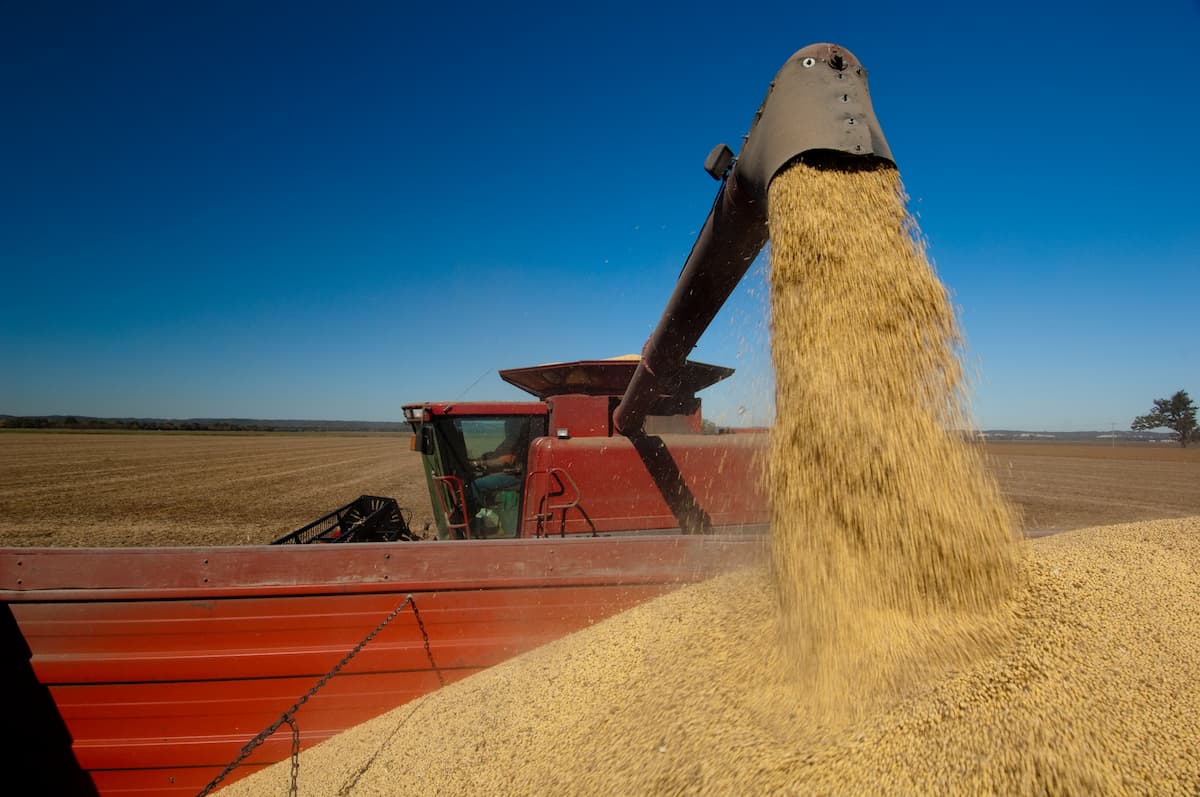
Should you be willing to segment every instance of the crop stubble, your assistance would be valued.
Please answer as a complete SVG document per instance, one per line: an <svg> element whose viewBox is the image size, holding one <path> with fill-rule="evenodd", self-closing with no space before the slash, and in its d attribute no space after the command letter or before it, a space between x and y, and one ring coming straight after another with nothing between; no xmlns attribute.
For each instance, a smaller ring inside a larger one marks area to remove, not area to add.
<svg viewBox="0 0 1200 797"><path fill-rule="evenodd" d="M1021 509L1022 527L1028 531L1060 531L1096 525L1200 515L1200 447L1181 448L1175 445L1140 443L1072 443L989 442L986 447L987 458L1006 498Z"/></svg>
<svg viewBox="0 0 1200 797"><path fill-rule="evenodd" d="M416 531L431 517L419 456L408 450L407 435L269 434L265 435L157 434L0 433L0 544L15 546L79 546L226 545L266 543L366 493L394 497L411 512Z"/></svg>
<svg viewBox="0 0 1200 797"><path fill-rule="evenodd" d="M405 435L248 435L135 433L111 434L0 432L0 546L63 546L231 545L265 543L365 493L394 497L411 513L418 532L432 517L419 456L409 450ZM1200 515L1200 447L1182 449L1161 445L988 442L985 456L1006 497L1020 509L1022 528L1032 531L1067 530L1111 523Z"/></svg>

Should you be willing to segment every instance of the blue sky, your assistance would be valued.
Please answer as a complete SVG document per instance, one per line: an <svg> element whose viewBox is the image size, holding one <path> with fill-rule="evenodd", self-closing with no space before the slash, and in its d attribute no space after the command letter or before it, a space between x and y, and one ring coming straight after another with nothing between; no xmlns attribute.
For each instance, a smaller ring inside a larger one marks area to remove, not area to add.
<svg viewBox="0 0 1200 797"><path fill-rule="evenodd" d="M406 401L521 398L494 374L497 368L637 352L654 325L716 191L701 162L714 143L738 145L777 68L798 48L833 41L853 51L870 70L872 97L940 274L959 304L976 382L972 410L982 428L1122 429L1157 398L1184 387L1199 397L1200 200L1200 4L1177 0L1146 3L677 4L518 5L362 3L0 3L0 414L395 420ZM739 289L692 356L740 369L738 376L707 393L706 411L722 423L762 421L770 395L761 264Z"/></svg>

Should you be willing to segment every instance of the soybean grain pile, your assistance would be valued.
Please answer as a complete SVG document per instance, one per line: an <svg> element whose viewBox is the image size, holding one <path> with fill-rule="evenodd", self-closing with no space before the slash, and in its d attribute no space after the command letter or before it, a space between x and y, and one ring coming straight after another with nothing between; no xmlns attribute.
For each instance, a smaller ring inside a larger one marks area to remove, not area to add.
<svg viewBox="0 0 1200 797"><path fill-rule="evenodd" d="M1017 523L974 450L959 437L961 377L953 312L906 218L897 174L891 171L828 172L797 165L775 181L771 190L773 344L778 396L770 466L773 544L770 566L732 574L676 592L407 705L307 752L301 759L301 791L316 794L532 794L1193 793L1199 785L1200 625L1190 619L1200 590L1197 519L1115 527L1027 544L1017 541ZM286 763L231 786L230 794L286 789Z"/></svg>
<svg viewBox="0 0 1200 797"><path fill-rule="evenodd" d="M1113 794L1194 796L1200 784L1200 625L1194 620L1200 585L1200 517L1079 530L1033 541L1024 564L1025 578L1008 609L1011 639L999 649L838 730L815 728L802 712L783 725L763 705L772 692L761 655L775 631L775 595L765 570L737 573L677 591L426 696L308 750L300 756L300 795L448 795L833 794L844 795ZM285 761L221 790L229 797L287 793L291 768Z"/></svg>

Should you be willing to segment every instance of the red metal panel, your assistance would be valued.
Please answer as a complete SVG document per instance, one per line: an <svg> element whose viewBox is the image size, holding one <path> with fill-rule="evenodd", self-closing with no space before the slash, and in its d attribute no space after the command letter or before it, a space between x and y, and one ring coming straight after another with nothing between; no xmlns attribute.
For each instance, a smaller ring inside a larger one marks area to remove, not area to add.
<svg viewBox="0 0 1200 797"><path fill-rule="evenodd" d="M550 436L555 437L562 431L572 437L608 437L610 433L609 422L609 396L561 395L547 400L550 411Z"/></svg>
<svg viewBox="0 0 1200 797"><path fill-rule="evenodd" d="M303 683L257 684L274 694L264 697L251 694L254 682L226 683L208 705L191 702L144 704L139 701L99 704L111 710L111 716L88 719L65 716L75 741L76 758L85 769L96 770L140 768L207 767L218 770L233 760L244 745L273 722L314 684L311 680ZM295 715L306 747L438 688L439 682L433 672L337 677ZM248 761L269 763L287 757L290 752L290 731L284 730L254 752ZM63 690L53 690L56 699L112 700L113 689L94 687L73 687L75 694L63 694ZM479 670L456 670L443 673L447 684L459 680ZM136 688L124 687L127 697L139 698ZM235 701L232 686L237 685L243 698ZM284 690L290 686L300 687L289 695ZM339 689L332 689L333 682L339 682ZM72 706L65 702L64 713Z"/></svg>
<svg viewBox="0 0 1200 797"><path fill-rule="evenodd" d="M0 592L21 636L3 640L10 653L25 644L31 652L31 676L45 686L72 741L74 761L86 771L102 794L194 794L235 757L243 745L293 704L410 593L414 593L437 665L453 681L677 586L759 558L765 541L752 538L669 537L428 543L264 548L156 549L25 549L0 551ZM438 676L431 670L415 619L405 610L296 714L305 747L436 688ZM287 728L256 750L251 762L270 763L291 753ZM29 690L15 681L0 688Z"/></svg>
<svg viewBox="0 0 1200 797"><path fill-rule="evenodd" d="M541 402L431 402L419 405L406 405L406 407L423 407L434 415L471 416L480 415L545 415L547 411L546 405Z"/></svg>
<svg viewBox="0 0 1200 797"><path fill-rule="evenodd" d="M570 474L580 493L579 504L599 532L678 528L678 523L630 440L620 436L611 438L539 439L532 444L529 465L530 472L561 468ZM766 436L742 435L665 435L671 455L691 492L717 528L767 524L769 512L761 468ZM527 519L534 513L543 492L552 487L548 479L533 480L537 494L526 495L522 536L534 536L535 524ZM592 530L580 512L568 511L566 534L590 534ZM546 527L548 533L558 534L558 521Z"/></svg>
<svg viewBox="0 0 1200 797"><path fill-rule="evenodd" d="M13 605L12 610L35 654L33 663L40 682L47 684L74 683L83 677L104 682L142 682L271 677L316 676L326 672L405 598L401 594L386 595L217 600L199 605L185 601ZM597 587L420 593L414 596L440 667L487 667L525 638L551 639L565 628L583 627L608 605L629 605L664 591L662 584L623 588ZM405 611L347 666L346 672L421 669L429 667L422 640L411 613ZM177 609L175 616L163 616L164 607Z"/></svg>
<svg viewBox="0 0 1200 797"><path fill-rule="evenodd" d="M105 599L206 599L244 595L287 595L442 590L479 588L655 583L694 579L719 570L732 552L745 551L744 541L733 538L666 535L622 539L616 544L610 539L434 541L341 545L78 549L54 548L0 549L0 601L76 601L80 596L75 590L102 592Z"/></svg>
<svg viewBox="0 0 1200 797"><path fill-rule="evenodd" d="M170 770L115 770L94 772L93 777L96 788L101 795L119 794L131 797L194 797L219 773L209 768L177 768ZM222 785L227 785L266 767L269 764L246 764L236 770L222 781Z"/></svg>

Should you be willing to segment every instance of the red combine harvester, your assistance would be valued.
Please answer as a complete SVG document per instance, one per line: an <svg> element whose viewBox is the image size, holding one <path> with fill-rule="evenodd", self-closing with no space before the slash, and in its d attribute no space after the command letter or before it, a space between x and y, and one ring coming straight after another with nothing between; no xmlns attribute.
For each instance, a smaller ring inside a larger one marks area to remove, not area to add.
<svg viewBox="0 0 1200 797"><path fill-rule="evenodd" d="M522 538L669 531L691 533L765 531L767 511L761 480L752 477L763 449L759 435L704 435L698 391L732 374L733 370L689 361L681 371L673 394L659 397L639 434L627 436L614 432L613 412L640 362L637 358L563 363L500 371L500 377L538 397L538 402L417 403L403 408L415 434L413 444L423 455L439 539Z"/></svg>
<svg viewBox="0 0 1200 797"><path fill-rule="evenodd" d="M200 794L293 754L293 739L304 748L439 687L670 590L762 558L768 514L761 477L762 434L703 434L699 391L733 372L686 359L766 241L767 187L774 176L796 160L835 167L891 166L891 156L870 106L865 71L848 51L822 43L801 49L780 69L736 160L724 144L711 152L705 168L722 185L667 306L640 358L562 363L500 372L503 378L537 397L529 402L424 403L403 408L425 465L439 539L416 541L393 501L368 496L277 542L314 544L194 548L0 549L0 632L7 717L20 732L6 747L10 776L55 794ZM272 733L288 718L294 734Z"/></svg>

